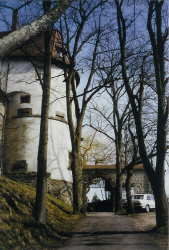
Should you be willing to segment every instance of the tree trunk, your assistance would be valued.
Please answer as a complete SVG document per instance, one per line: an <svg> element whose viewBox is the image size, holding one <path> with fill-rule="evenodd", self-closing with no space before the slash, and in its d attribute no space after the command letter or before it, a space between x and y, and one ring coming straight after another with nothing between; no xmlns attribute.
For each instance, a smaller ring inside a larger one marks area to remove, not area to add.
<svg viewBox="0 0 169 250"><path fill-rule="evenodd" d="M165 146L166 136L165 108L165 93L164 74L165 76L164 67L164 43L166 40L167 36L162 36L161 23L161 10L163 2L153 1L149 1L149 10L147 27L148 29L152 46L153 52L155 71L157 92L158 98L158 110L157 133L157 155L156 170L154 170L152 166L148 157L145 145L141 119L140 118L140 114L138 110L135 101L134 95L130 87L128 77L127 79L127 74L125 58L125 53L126 31L125 20L122 15L121 6L118 1L116 1L117 11L117 16L119 32L119 36L121 55L122 74L123 76L124 82L132 108L133 113L135 121L140 155L143 161L144 168L152 187L155 199L156 205L156 217L157 227L163 227L168 225L168 207L165 190L164 179L164 164L166 148ZM157 38L157 42L155 35L151 26L152 18L154 11L156 11Z"/></svg>
<svg viewBox="0 0 169 250"><path fill-rule="evenodd" d="M38 157L37 178L37 182L36 199L34 209L34 213L36 220L38 224L45 224L46 222L46 204L47 182L47 157L48 135L48 120L49 112L50 94L51 72L51 29L48 29L45 33L45 42L44 75L44 83L42 87L43 92L42 99L41 115L40 136L39 142ZM45 13L50 7L50 2L44 2L44 7Z"/></svg>
<svg viewBox="0 0 169 250"><path fill-rule="evenodd" d="M122 208L122 191L121 174L121 162L122 146L122 141L121 128L118 128L118 131L116 137L116 186L115 203L115 209L116 211L120 211Z"/></svg>
<svg viewBox="0 0 169 250"><path fill-rule="evenodd" d="M116 186L115 201L115 211L120 211L122 208L122 186L120 178L120 175L121 171L119 171L119 169L116 164Z"/></svg>
<svg viewBox="0 0 169 250"><path fill-rule="evenodd" d="M72 164L73 180L73 213L76 214L82 212L83 201L82 200L82 193L83 189L82 182L82 168L81 155L79 149L80 151L80 145L79 147L78 143L75 143L73 147L73 160Z"/></svg>
<svg viewBox="0 0 169 250"><path fill-rule="evenodd" d="M156 219L157 227L163 227L168 226L168 204L166 195L165 190L164 179L164 177L162 182L161 180L161 176L160 178L157 174L156 177L154 181L153 190L154 195L155 199L156 211Z"/></svg>
<svg viewBox="0 0 169 250"><path fill-rule="evenodd" d="M80 114L77 114L76 117L77 121L75 126L74 122L72 106L72 98L71 87L73 83L74 85L74 81L73 68L71 72L71 69L67 77L66 71L65 69L66 89L67 113L68 121L72 147L72 165L73 185L73 210L74 214L79 213L81 212L83 203L82 192L82 187L83 189L82 182L82 164L81 160L80 143L81 136L82 130L82 119Z"/></svg>
<svg viewBox="0 0 169 250"><path fill-rule="evenodd" d="M66 10L70 5L73 1L74 0L59 0L57 4L56 4L54 8L40 18L25 26L11 33L2 39L0 39L0 59L3 58L20 47L33 38L39 35L49 29L50 29L50 26L56 22Z"/></svg>
<svg viewBox="0 0 169 250"><path fill-rule="evenodd" d="M131 181L132 173L130 169L128 167L127 170L127 176L125 186L126 190L127 202L128 206L127 211L128 214L133 214L134 212L134 208L132 199L131 190Z"/></svg>
<svg viewBox="0 0 169 250"><path fill-rule="evenodd" d="M165 77L165 66L164 50L165 42L167 42L168 32L168 26L167 31L163 33L162 26L162 7L165 1L149 1L149 10L148 14L147 27L149 34L153 52L154 66L155 69L156 85L158 100L157 137L157 159L156 164L155 177L152 186L155 198L156 206L156 215L157 227L162 227L168 225L168 208L167 199L165 191L165 180L164 182L165 170L164 165L166 150L166 120L165 115L166 111L165 106L165 92L166 88ZM155 14L156 20L155 24L156 26L156 34L153 30L152 25L153 14Z"/></svg>

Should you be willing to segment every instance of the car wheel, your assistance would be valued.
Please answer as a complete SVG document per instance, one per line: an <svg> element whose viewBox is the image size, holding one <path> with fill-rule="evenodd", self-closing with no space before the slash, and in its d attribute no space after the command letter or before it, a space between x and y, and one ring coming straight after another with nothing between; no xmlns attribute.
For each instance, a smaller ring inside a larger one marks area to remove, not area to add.
<svg viewBox="0 0 169 250"><path fill-rule="evenodd" d="M146 205L145 210L147 213L150 211L149 205Z"/></svg>

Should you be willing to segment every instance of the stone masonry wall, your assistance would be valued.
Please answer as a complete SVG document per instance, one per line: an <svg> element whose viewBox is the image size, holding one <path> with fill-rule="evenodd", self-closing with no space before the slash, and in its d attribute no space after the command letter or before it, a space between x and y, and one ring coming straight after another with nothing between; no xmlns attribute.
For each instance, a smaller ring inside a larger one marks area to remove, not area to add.
<svg viewBox="0 0 169 250"><path fill-rule="evenodd" d="M51 179L50 174L48 174L47 183L48 193L63 201L67 204L69 205L73 205L73 198L72 183L60 180L57 180ZM115 187L116 177L116 173L114 169L99 169L91 170L93 169L89 170L83 170L83 182L87 184L87 186L90 185L91 180L92 180L97 177L100 177L108 181L112 188L112 191ZM134 169L133 172L132 180L131 182L134 189L134 193L152 193L152 191L150 183L144 170L145 169ZM37 176L36 172L16 172L12 173L9 173L4 176L14 181L28 185L33 187L36 188L36 182ZM122 175L122 184L124 187L126 179L126 175Z"/></svg>
<svg viewBox="0 0 169 250"><path fill-rule="evenodd" d="M55 180L50 178L50 174L47 174L47 187L48 193L63 201L67 204L72 206L73 202L72 183L60 180ZM5 175L5 177L17 182L36 188L36 184L37 174L36 172L26 172L28 173L22 172L18 172L14 173L9 173Z"/></svg>
<svg viewBox="0 0 169 250"><path fill-rule="evenodd" d="M138 194L139 193L151 193L152 195L152 189L146 173L145 172L143 168L142 170L136 169L138 170L133 170L133 174L131 182L133 186L134 190L134 193Z"/></svg>
<svg viewBox="0 0 169 250"><path fill-rule="evenodd" d="M83 172L83 182L87 184L87 186L90 185L91 180L96 179L94 178L98 177L102 178L108 181L112 188L112 190L115 186L116 180L116 173L115 169L101 169L97 168L99 169L84 169ZM131 181L131 183L134 189L134 193L152 193L152 189L149 181L144 169L133 169L133 175ZM123 174L122 177L122 184L124 187L126 179L126 174Z"/></svg>

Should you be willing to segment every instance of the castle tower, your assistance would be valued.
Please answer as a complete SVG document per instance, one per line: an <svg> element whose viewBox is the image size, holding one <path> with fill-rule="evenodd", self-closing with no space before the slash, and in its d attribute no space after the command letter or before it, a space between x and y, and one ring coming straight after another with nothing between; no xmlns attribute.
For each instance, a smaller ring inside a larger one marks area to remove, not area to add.
<svg viewBox="0 0 169 250"><path fill-rule="evenodd" d="M39 139L41 112L42 89L44 69L43 68L44 42L44 33L20 49L18 49L0 62L1 82L1 89L6 95L5 105L6 121L4 136L3 169L4 174L21 171L22 172L37 172L37 160ZM47 168L47 172L51 174L51 178L55 180L61 180L65 182L72 183L72 172L70 169L71 143L67 119L66 96L66 85L64 80L63 67L64 67L63 60L62 42L60 34L57 30L54 30L52 34L52 58L51 81L50 103L49 118L48 145ZM0 38L8 34L8 32L0 32ZM66 59L67 64L69 64L67 57Z"/></svg>

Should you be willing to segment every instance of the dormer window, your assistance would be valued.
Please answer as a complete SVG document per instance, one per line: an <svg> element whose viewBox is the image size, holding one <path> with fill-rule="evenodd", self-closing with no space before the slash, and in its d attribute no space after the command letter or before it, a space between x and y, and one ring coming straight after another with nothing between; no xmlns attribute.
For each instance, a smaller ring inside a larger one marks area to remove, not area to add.
<svg viewBox="0 0 169 250"><path fill-rule="evenodd" d="M30 95L23 95L25 96L20 96L20 101L21 105L23 103L30 103Z"/></svg>
<svg viewBox="0 0 169 250"><path fill-rule="evenodd" d="M57 53L61 56L59 57L63 57L62 48L57 46L55 46Z"/></svg>

